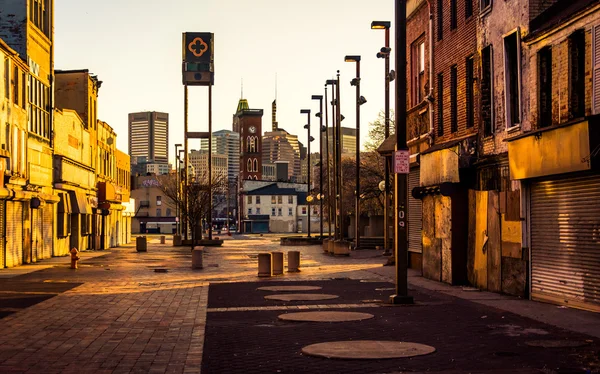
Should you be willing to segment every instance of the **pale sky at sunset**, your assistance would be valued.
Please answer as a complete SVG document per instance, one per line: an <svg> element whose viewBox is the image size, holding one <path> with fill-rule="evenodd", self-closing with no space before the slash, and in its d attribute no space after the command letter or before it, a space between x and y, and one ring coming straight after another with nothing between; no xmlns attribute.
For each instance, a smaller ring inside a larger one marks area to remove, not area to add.
<svg viewBox="0 0 600 374"><path fill-rule="evenodd" d="M264 109L263 132L271 129L271 103L275 97L275 78L277 74L278 125L299 136L306 146L306 114L300 114L300 108L318 112L318 101L311 100L311 95L323 94L325 80L334 77L337 69L341 71L341 99L345 127L355 127L355 88L348 83L355 75L355 64L344 62L344 55L361 54L361 93L369 101L361 107L361 144L367 136L368 125L384 107L384 62L375 55L384 44L384 31L369 29L372 20L394 21L394 1L322 0L291 1L287 0L56 0L55 5L55 69L88 69L103 81L99 99L99 118L109 123L118 133L118 148L127 153L127 113L139 111L162 111L170 114L170 159L173 159L174 144L183 142L183 87L181 81L181 32L213 32L215 36L215 84L213 88L213 130L231 129L232 118L241 94L241 82L243 78L243 94L253 109ZM190 87L190 131L206 131L208 124L207 87ZM318 118L312 117L312 133L318 132ZM391 47L395 32L391 29ZM199 146L190 141L191 149ZM313 150L319 146L313 142ZM392 107L394 98L392 85Z"/></svg>

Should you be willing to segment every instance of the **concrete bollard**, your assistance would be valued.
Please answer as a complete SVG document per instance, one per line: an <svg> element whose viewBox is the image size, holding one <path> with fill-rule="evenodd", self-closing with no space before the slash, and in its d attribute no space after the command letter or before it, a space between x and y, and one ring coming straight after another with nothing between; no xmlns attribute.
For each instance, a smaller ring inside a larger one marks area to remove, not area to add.
<svg viewBox="0 0 600 374"><path fill-rule="evenodd" d="M284 269L283 261L284 263L283 256L283 252L282 252L274 251L276 252L271 252L272 256L272 271L273 275L279 275L283 274L283 267Z"/></svg>
<svg viewBox="0 0 600 374"><path fill-rule="evenodd" d="M327 250L329 254L333 254L334 253L335 241L336 240L329 240L328 243L328 248Z"/></svg>
<svg viewBox="0 0 600 374"><path fill-rule="evenodd" d="M324 253L328 253L328 251L329 243L330 239L325 239L323 240L322 241L322 248L324 252Z"/></svg>
<svg viewBox="0 0 600 374"><path fill-rule="evenodd" d="M201 248L197 248L192 251L192 269L203 269L203 247L199 247Z"/></svg>
<svg viewBox="0 0 600 374"><path fill-rule="evenodd" d="M288 254L288 272L299 272L300 262L300 252L298 251L289 251Z"/></svg>
<svg viewBox="0 0 600 374"><path fill-rule="evenodd" d="M258 276L261 277L271 277L272 275L272 257L271 253L260 253L258 256Z"/></svg>
<svg viewBox="0 0 600 374"><path fill-rule="evenodd" d="M147 238L144 236L138 236L136 239L136 251L139 252L147 252Z"/></svg>
<svg viewBox="0 0 600 374"><path fill-rule="evenodd" d="M344 240L337 240L339 241L335 241L334 250L333 254L337 256L342 255L349 256L350 254L350 243Z"/></svg>
<svg viewBox="0 0 600 374"><path fill-rule="evenodd" d="M166 237L165 236L161 236L160 239L160 244L165 244L166 240Z"/></svg>
<svg viewBox="0 0 600 374"><path fill-rule="evenodd" d="M177 234L173 236L173 246L181 246L182 244L182 236Z"/></svg>

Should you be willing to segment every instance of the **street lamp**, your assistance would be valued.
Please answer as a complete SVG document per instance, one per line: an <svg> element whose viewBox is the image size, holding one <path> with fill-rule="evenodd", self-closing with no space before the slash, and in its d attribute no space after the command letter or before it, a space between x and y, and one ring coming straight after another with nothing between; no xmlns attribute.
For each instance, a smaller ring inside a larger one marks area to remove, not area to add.
<svg viewBox="0 0 600 374"><path fill-rule="evenodd" d="M332 112L332 139L333 167L330 173L328 168L329 202L330 227L331 225L331 217L335 217L334 224L334 240L339 238L338 233L340 225L338 220L339 215L336 213L338 189L337 180L337 160L336 131L337 127L335 118L337 118L335 111L336 98L334 86L337 86L337 80L330 79L332 80L326 80L325 87L325 100L327 103L327 86L331 84L332 92L332 98L331 102ZM327 113L327 104L326 107L326 138L327 148L328 166L329 168L329 137ZM336 172L335 176L331 175ZM333 193L331 192L333 187Z"/></svg>
<svg viewBox="0 0 600 374"><path fill-rule="evenodd" d="M385 101L384 118L385 127L384 134L386 140L389 136L390 121L389 114L389 101L390 97L389 88L390 81L392 80L389 70L389 59L391 50L389 46L389 30L391 26L391 22L387 21L373 21L371 24L371 29L381 29L385 30L385 46L377 54L377 58L383 58L385 62L385 70L384 74L385 80ZM385 164L385 179L384 202L384 255L390 255L389 242L389 202L388 195L390 188L389 183L390 175L389 165L386 159Z"/></svg>
<svg viewBox="0 0 600 374"><path fill-rule="evenodd" d="M310 118L311 110L309 109L303 109L299 112L302 114L307 114L308 123L304 127L308 132L308 151L307 149L308 154L307 161L307 189L308 189L307 193L309 196L311 190L310 185L310 171L311 167L310 162L310 143L315 139L310 136L310 122L311 116ZM310 203L308 209L308 216L307 220L308 220L307 230L309 239L311 237L310 220ZM307 202L311 203L310 202L307 198Z"/></svg>
<svg viewBox="0 0 600 374"><path fill-rule="evenodd" d="M320 201L320 233L321 241L323 238L323 200L324 199L320 198L323 192L323 187L322 189L323 181L323 120L322 116L323 106L323 95L312 95L312 100L319 100L319 112L315 114L320 120L320 127L319 135L320 133L319 144L320 148L319 157L319 170L320 174L319 183L320 183L318 200Z"/></svg>
<svg viewBox="0 0 600 374"><path fill-rule="evenodd" d="M183 146L181 145L183 144L175 144L175 153L176 161L175 159L176 165L176 184L177 188L176 193L176 226L176 234L180 236L179 217L179 210L180 200L179 193L180 189L179 182L179 165L178 148Z"/></svg>
<svg viewBox="0 0 600 374"><path fill-rule="evenodd" d="M357 55L349 55L344 57L346 62L356 62L356 77L351 80L351 85L356 87L356 179L355 202L355 249L360 249L360 106L366 103L366 99L360 95L360 66L361 56Z"/></svg>
<svg viewBox="0 0 600 374"><path fill-rule="evenodd" d="M178 185L178 191L185 194L183 198L180 199L184 202L188 201L187 200L187 184L184 184L184 187L182 189L181 183L187 183L187 170L185 170L185 174L181 175L181 164L183 163L185 168L185 154L182 158L182 156L185 152L185 149L180 149L178 152L177 157L179 168L179 175L180 181ZM186 239L187 237L187 220L180 218L180 235L182 230L185 234ZM184 213L180 209L180 216ZM187 209L187 205L183 204L182 205Z"/></svg>
<svg viewBox="0 0 600 374"><path fill-rule="evenodd" d="M392 304L410 304L414 302L412 296L408 296L408 288L407 269L408 265L407 208L408 202L407 173L396 173L395 183L396 225L395 231L396 267L396 294L389 297ZM395 59L397 76L398 80L396 84L396 106L395 113L396 135L396 151L408 152L406 126L406 106L407 101L406 84L407 67L406 62L406 0L395 0L395 16L396 32L395 44L396 52Z"/></svg>

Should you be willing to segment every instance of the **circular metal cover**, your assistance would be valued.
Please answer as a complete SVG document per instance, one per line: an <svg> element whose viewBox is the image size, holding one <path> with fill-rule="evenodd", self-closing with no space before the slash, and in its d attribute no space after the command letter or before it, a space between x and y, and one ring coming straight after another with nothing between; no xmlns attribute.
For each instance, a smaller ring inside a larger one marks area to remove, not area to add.
<svg viewBox="0 0 600 374"><path fill-rule="evenodd" d="M263 298L270 300L289 301L312 301L334 299L340 297L336 295L324 294L277 294L273 295L268 295Z"/></svg>
<svg viewBox="0 0 600 374"><path fill-rule="evenodd" d="M278 316L279 319L288 321L309 322L344 322L357 321L369 319L374 317L374 315L366 313L335 311L313 311L309 312L300 312L283 314Z"/></svg>
<svg viewBox="0 0 600 374"><path fill-rule="evenodd" d="M307 355L321 357L330 358L360 360L381 359L404 358L426 355L435 352L434 347L417 343L393 341L378 341L362 340L360 341L340 341L314 344L302 348L302 353Z"/></svg>
<svg viewBox="0 0 600 374"><path fill-rule="evenodd" d="M265 291L282 292L291 291L295 292L302 291L311 291L318 290L322 289L322 287L316 286L267 286L263 287L260 287L256 289L258 290Z"/></svg>

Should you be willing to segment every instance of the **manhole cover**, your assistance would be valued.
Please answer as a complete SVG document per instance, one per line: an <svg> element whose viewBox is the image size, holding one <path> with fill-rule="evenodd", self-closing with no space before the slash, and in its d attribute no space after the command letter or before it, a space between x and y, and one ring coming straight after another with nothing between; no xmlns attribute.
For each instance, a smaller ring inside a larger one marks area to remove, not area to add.
<svg viewBox="0 0 600 374"><path fill-rule="evenodd" d="M406 358L430 354L434 352L436 348L418 343L391 341L380 341L360 340L358 341L340 341L314 344L302 348L302 353L311 356L330 358L358 360L379 359Z"/></svg>
<svg viewBox="0 0 600 374"><path fill-rule="evenodd" d="M301 291L309 291L318 290L322 289L322 287L316 286L267 286L263 287L260 287L256 290L267 291L281 292L286 291L292 291L296 292Z"/></svg>
<svg viewBox="0 0 600 374"><path fill-rule="evenodd" d="M374 317L374 315L366 313L336 311L335 311L311 311L313 312L308 312L286 313L278 316L279 319L288 321L307 322L344 322L357 321L369 319Z"/></svg>
<svg viewBox="0 0 600 374"><path fill-rule="evenodd" d="M575 348L585 346L589 344L589 343L585 341L569 340L534 340L525 342L526 345L534 347L551 348Z"/></svg>
<svg viewBox="0 0 600 374"><path fill-rule="evenodd" d="M268 295L263 298L270 300L289 301L308 301L325 300L338 298L339 296L335 295L325 294L278 294L274 295Z"/></svg>

